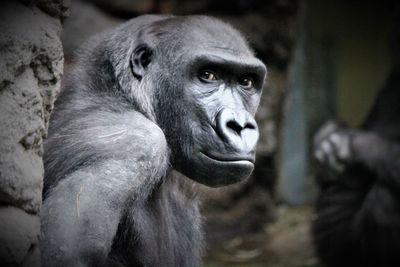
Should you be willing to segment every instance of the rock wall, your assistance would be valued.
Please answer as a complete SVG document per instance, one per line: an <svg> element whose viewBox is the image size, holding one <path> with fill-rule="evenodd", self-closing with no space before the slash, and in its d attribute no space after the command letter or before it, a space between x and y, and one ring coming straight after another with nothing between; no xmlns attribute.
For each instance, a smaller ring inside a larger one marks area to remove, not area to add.
<svg viewBox="0 0 400 267"><path fill-rule="evenodd" d="M40 255L38 247L38 242L40 234L40 220L39 215L41 204L43 173L42 150L42 141L46 134L49 118L55 98L60 89L60 81L63 69L63 53L60 39L61 27L61 22L67 14L67 7L62 0L30 0L26 1L1 1L0 6L0 266L40 266Z"/></svg>

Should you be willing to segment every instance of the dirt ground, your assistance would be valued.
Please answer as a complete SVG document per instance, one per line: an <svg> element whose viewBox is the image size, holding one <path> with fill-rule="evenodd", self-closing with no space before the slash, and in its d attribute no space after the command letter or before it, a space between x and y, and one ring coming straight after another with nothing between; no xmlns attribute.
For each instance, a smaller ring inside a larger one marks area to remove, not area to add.
<svg viewBox="0 0 400 267"><path fill-rule="evenodd" d="M265 226L262 232L254 235L243 237L233 239L223 243L220 247L214 248L213 251L208 251L204 264L205 267L223 267L228 266L259 267L263 266L270 267L320 267L318 260L315 256L310 236L310 223L313 209L309 206L298 206L294 207L280 206L278 212L276 221Z"/></svg>

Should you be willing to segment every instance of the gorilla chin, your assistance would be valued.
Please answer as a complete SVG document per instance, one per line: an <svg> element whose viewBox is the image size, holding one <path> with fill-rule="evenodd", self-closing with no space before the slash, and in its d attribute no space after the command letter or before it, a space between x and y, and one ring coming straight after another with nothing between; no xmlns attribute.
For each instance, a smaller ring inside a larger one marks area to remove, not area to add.
<svg viewBox="0 0 400 267"><path fill-rule="evenodd" d="M254 169L254 157L248 157L248 156L239 158L238 156L226 157L216 157L199 152L194 160L194 165L189 172L190 172L190 178L195 181L208 186L213 187L219 187L228 185L246 180L251 174Z"/></svg>

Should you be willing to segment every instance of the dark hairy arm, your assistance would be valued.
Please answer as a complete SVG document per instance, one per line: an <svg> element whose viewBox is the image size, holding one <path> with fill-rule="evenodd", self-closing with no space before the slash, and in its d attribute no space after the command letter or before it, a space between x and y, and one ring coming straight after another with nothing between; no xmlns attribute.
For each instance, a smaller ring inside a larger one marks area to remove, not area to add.
<svg viewBox="0 0 400 267"><path fill-rule="evenodd" d="M316 213L313 224L313 232L319 254L329 266L397 266L397 252L394 251L398 246L400 216L399 211L400 175L400 146L396 141L385 138L376 133L371 131L345 128L335 123L329 122L315 135L314 154L319 166L318 180L321 191L317 200Z"/></svg>
<svg viewBox="0 0 400 267"><path fill-rule="evenodd" d="M101 266L105 262L115 236L122 213L129 198L134 198L137 205L146 198L152 189L160 180L167 168L167 145L161 129L142 115L136 112L127 111L122 113L96 111L96 116L91 116L90 112L65 126L54 130L45 146L49 152L47 156L51 157L52 145L59 144L54 149L58 150L70 151L68 160L56 157L47 159L47 166L54 166L68 162L82 162L79 167L72 170L60 179L56 178L48 190L42 209L42 230L44 237L41 245L47 252L42 260L43 264L47 266ZM91 150L90 155L84 153ZM97 160L91 161L91 156Z"/></svg>
<svg viewBox="0 0 400 267"><path fill-rule="evenodd" d="M389 186L393 186L400 191L400 143L386 138L373 131L344 128L333 122L327 122L316 135L314 142L314 154L316 159L321 166L334 173L339 174L355 164L361 165L376 175L376 182L385 184Z"/></svg>

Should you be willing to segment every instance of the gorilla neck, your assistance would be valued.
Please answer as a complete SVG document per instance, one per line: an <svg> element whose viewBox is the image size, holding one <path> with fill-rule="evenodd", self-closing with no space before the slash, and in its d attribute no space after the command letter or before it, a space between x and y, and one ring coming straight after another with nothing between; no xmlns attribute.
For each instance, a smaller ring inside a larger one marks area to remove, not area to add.
<svg viewBox="0 0 400 267"><path fill-rule="evenodd" d="M199 190L198 191L199 184L195 182L175 169L171 169L160 186L160 191L174 192L174 194L179 194L185 197L189 201L193 201L197 202L198 200L197 198Z"/></svg>

